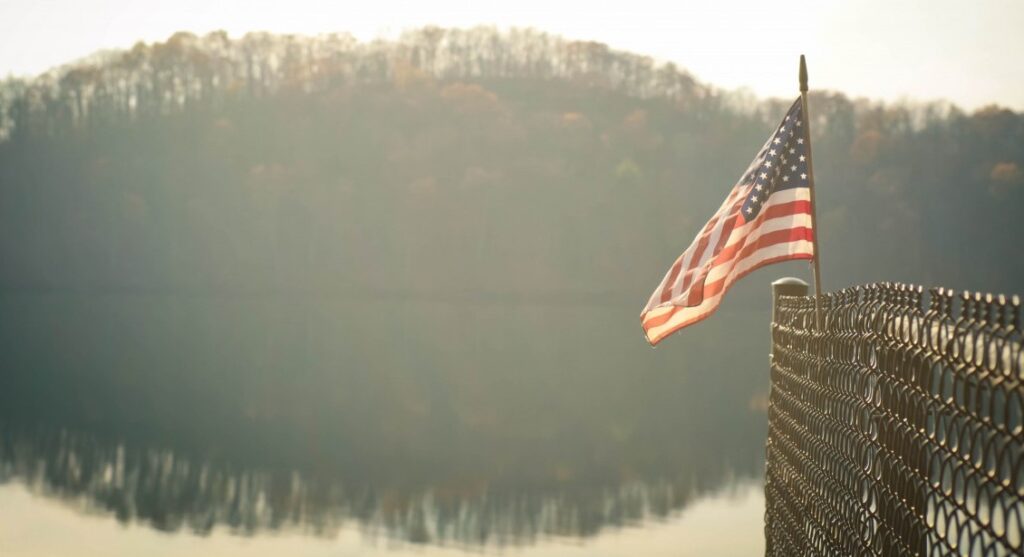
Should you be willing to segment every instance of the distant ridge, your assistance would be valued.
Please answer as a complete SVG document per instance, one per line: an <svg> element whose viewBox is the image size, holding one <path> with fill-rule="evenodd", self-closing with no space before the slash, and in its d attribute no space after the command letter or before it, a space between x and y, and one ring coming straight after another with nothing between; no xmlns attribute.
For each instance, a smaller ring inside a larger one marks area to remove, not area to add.
<svg viewBox="0 0 1024 557"><path fill-rule="evenodd" d="M489 296L511 304L565 297L574 304L605 303L598 298L644 301L656 273L670 263L736 179L788 100L760 100L702 84L680 68L590 42L570 41L532 30L450 29L427 27L388 41L360 42L345 34L310 37L254 33L232 40L222 31L199 36L179 32L163 42L102 53L29 80L8 79L0 88L0 291L219 292L353 296L360 292L415 292L415 299L461 304ZM949 104L881 104L813 90L811 97L823 249L838 254L827 273L849 284L886 280L964 285L969 288L1018 291L1024 280L1024 261L1007 256L1017 249L1013 239L1024 236L1024 117L994 106L968 114ZM739 293L758 305L764 297Z"/></svg>

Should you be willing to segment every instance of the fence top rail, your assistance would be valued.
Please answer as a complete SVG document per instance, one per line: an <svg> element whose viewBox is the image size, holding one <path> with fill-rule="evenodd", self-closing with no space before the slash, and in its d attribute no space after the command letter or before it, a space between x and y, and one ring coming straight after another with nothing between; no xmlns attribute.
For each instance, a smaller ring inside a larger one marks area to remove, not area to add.
<svg viewBox="0 0 1024 557"><path fill-rule="evenodd" d="M824 312L851 305L868 306L883 303L891 309L903 309L915 311L921 315L946 318L954 322L971 321L1010 331L1021 331L1021 299L1019 295L1010 295L975 292L965 290L961 291L940 287L929 288L926 294L923 286L889 282L881 282L851 287L821 295L819 302ZM786 310L814 310L815 296L782 296L778 300L779 307Z"/></svg>

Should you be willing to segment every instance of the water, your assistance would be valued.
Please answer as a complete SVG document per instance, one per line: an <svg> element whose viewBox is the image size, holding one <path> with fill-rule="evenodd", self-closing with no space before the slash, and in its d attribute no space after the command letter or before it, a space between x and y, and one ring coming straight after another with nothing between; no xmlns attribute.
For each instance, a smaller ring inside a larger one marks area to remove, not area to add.
<svg viewBox="0 0 1024 557"><path fill-rule="evenodd" d="M72 554L135 555L139 554L452 555L480 552L514 555L747 555L763 552L763 451L767 381L765 314L732 310L653 351L641 341L634 305L495 299L352 298L292 295L138 294L15 294L0 297L0 324L0 551L5 555Z"/></svg>

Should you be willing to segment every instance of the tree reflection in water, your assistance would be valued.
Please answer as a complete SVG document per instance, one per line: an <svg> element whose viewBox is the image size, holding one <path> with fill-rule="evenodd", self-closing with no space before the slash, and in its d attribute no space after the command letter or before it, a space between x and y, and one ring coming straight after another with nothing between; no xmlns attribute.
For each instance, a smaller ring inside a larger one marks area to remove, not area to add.
<svg viewBox="0 0 1024 557"><path fill-rule="evenodd" d="M219 527L244 536L286 530L331 537L344 527L356 527L371 535L412 542L476 547L531 543L547 536L587 537L606 529L666 518L701 495L761 477L765 415L750 401L764 385L744 356L694 348L722 332L707 327L705 337L677 343L697 372L679 369L680 354L638 346L632 355L612 341L627 333L604 324L619 321L615 310L545 310L534 316L503 310L500 342L480 350L481 338L453 348L423 329L390 350L338 328L342 318L323 318L308 309L281 311L249 302L225 309L224 302L140 301L82 305L65 301L48 307L31 302L36 326L0 332L7 372L0 376L0 481L15 481L81 510L113 515L123 523L143 523L160 530L206 534ZM577 326L574 332L551 339L537 323L550 320ZM412 308L410 320L443 322L443 310ZM731 366L717 371L700 358L725 360ZM255 347L272 329L272 349ZM352 318L352 307L324 311ZM216 343L206 335L227 330ZM63 351L48 350L59 341Z"/></svg>
<svg viewBox="0 0 1024 557"><path fill-rule="evenodd" d="M0 481L22 481L39 493L62 500L85 511L111 513L121 522L142 522L162 531L187 530L204 535L217 526L226 526L236 533L250 535L266 530L298 530L317 535L332 535L351 520L366 532L413 542L467 545L498 545L528 543L544 536L591 536L608 527L619 527L662 518L682 508L694 497L723 487L737 475L752 472L721 468L673 480L653 481L632 480L606 484L566 482L517 486L480 480L470 483L427 486L363 485L337 477L307 477L296 471L253 469L187 459L173 451L103 443L94 436L56 429L4 427L0 456Z"/></svg>

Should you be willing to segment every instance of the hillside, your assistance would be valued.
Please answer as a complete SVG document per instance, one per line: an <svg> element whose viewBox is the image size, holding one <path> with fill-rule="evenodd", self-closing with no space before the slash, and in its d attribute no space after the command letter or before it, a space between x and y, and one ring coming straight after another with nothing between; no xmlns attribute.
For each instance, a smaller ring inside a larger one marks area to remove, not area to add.
<svg viewBox="0 0 1024 557"><path fill-rule="evenodd" d="M200 37L181 32L160 43L103 53L26 82L7 79L0 91L0 289L19 290L206 292L228 294L281 292L436 299L635 304L637 312L660 276L720 202L782 112L787 100L748 101L696 81L683 70L593 43L571 42L537 32L424 28L391 41L360 43L343 34L314 38L253 34L234 40L219 32ZM1024 260L1018 256L1024 229L1024 115L994 107L967 114L950 105L885 105L818 91L811 96L825 276L829 289L870 280L894 280L986 290L1024 291Z"/></svg>

